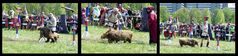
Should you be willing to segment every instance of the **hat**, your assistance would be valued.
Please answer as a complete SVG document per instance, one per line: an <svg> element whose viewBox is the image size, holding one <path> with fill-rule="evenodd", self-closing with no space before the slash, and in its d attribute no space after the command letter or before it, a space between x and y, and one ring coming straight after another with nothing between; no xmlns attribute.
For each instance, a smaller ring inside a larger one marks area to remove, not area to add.
<svg viewBox="0 0 238 56"><path fill-rule="evenodd" d="M152 6L148 6L147 9L150 10L154 10L154 7Z"/></svg>
<svg viewBox="0 0 238 56"><path fill-rule="evenodd" d="M207 21L208 19L208 17L206 15L204 18L204 21Z"/></svg>
<svg viewBox="0 0 238 56"><path fill-rule="evenodd" d="M85 11L85 8L83 8L82 11Z"/></svg>

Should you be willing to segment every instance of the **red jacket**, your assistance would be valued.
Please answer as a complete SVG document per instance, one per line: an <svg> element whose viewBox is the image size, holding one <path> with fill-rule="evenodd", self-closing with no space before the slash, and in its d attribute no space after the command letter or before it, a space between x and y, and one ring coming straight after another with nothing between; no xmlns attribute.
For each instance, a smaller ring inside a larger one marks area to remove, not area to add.
<svg viewBox="0 0 238 56"><path fill-rule="evenodd" d="M151 12L148 17L149 17L148 20L149 18L149 23L148 21L150 33L151 34L150 39L153 41L151 42L157 43L157 17L156 13L152 12Z"/></svg>

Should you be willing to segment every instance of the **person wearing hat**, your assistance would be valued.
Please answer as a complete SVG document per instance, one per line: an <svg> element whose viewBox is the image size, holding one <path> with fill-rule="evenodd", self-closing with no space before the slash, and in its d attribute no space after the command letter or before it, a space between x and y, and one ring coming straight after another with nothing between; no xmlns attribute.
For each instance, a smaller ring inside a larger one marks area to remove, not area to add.
<svg viewBox="0 0 238 56"><path fill-rule="evenodd" d="M115 29L119 28L117 26L119 23L120 25L119 19L122 18L120 12L119 14L119 9L118 8L114 8L111 15L110 14L108 21L109 19L109 26Z"/></svg>
<svg viewBox="0 0 238 56"><path fill-rule="evenodd" d="M44 12L41 12L40 17L41 23L40 21L40 26L43 27L45 26L45 21L44 23L46 16Z"/></svg>
<svg viewBox="0 0 238 56"><path fill-rule="evenodd" d="M17 11L15 11L19 13L15 14L18 16L16 18L13 14L15 21L14 19L15 24L14 22L16 29L16 37L18 40L19 36L19 32L18 31L21 23L20 14L21 12L22 14L22 12L21 8L17 7Z"/></svg>
<svg viewBox="0 0 238 56"><path fill-rule="evenodd" d="M100 17L99 15L100 19L99 18L100 25L104 25L103 24L105 21L105 17L107 8L106 7L102 7L100 13Z"/></svg>
<svg viewBox="0 0 238 56"><path fill-rule="evenodd" d="M100 15L100 7L98 2L94 8L93 6L93 21L97 21L93 23L98 23L99 22L99 18L98 18Z"/></svg>
<svg viewBox="0 0 238 56"><path fill-rule="evenodd" d="M171 40L173 32L172 23L174 22L172 20L173 18L171 14L169 17L169 20L167 21L168 27L167 25L168 37L168 42L170 45L171 41Z"/></svg>
<svg viewBox="0 0 238 56"><path fill-rule="evenodd" d="M202 33L201 38L202 36L201 46L202 48L203 43L203 39L207 39L207 45L206 45L208 48L210 40L208 33L208 28L209 28L207 19L209 18L206 16L204 18L204 23L202 29Z"/></svg>
<svg viewBox="0 0 238 56"><path fill-rule="evenodd" d="M82 21L83 23L81 24L85 24L85 31L83 35L81 35L87 39L89 39L88 35L89 37L88 26L89 20L90 20L88 16L87 18L87 8L83 8L82 11Z"/></svg>
<svg viewBox="0 0 238 56"><path fill-rule="evenodd" d="M52 33L55 33L56 31L56 26L57 22L56 19L57 21L56 17L52 14L54 13L49 13L50 19L49 20L49 24L47 24L50 29L52 29Z"/></svg>
<svg viewBox="0 0 238 56"><path fill-rule="evenodd" d="M219 45L219 41L221 37L221 29L220 25L217 25L215 28L215 35L217 43L217 49L219 50L220 49Z"/></svg>
<svg viewBox="0 0 238 56"><path fill-rule="evenodd" d="M81 20L82 24L85 24L85 20L84 20L86 17L86 9L84 7L82 10L82 22Z"/></svg>
<svg viewBox="0 0 238 56"><path fill-rule="evenodd" d="M157 43L157 15L154 11L154 7L150 6L148 7L147 8L148 17L149 21L148 19L149 29L150 35L149 44L156 43Z"/></svg>

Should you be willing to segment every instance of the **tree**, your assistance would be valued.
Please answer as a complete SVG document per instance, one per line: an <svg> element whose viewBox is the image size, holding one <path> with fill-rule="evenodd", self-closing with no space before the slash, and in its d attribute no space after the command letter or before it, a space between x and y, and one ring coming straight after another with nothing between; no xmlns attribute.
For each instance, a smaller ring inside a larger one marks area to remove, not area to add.
<svg viewBox="0 0 238 56"><path fill-rule="evenodd" d="M55 5L54 7L55 3L45 3L45 5L44 10L46 15L50 15L48 14L54 12L54 9Z"/></svg>
<svg viewBox="0 0 238 56"><path fill-rule="evenodd" d="M202 14L200 10L196 8L193 8L190 12L190 18L189 16L190 21L193 20L194 20L194 22L198 23L202 23L203 21ZM191 19L191 17L192 17L192 18Z"/></svg>
<svg viewBox="0 0 238 56"><path fill-rule="evenodd" d="M231 9L227 8L224 8L223 10L225 18L226 23L227 22L230 22L233 17L232 16L233 13Z"/></svg>
<svg viewBox="0 0 238 56"><path fill-rule="evenodd" d="M216 24L221 23L225 23L225 19L224 14L222 10L223 9L218 9L216 14L214 15L216 15L215 18L216 18L214 23Z"/></svg>
<svg viewBox="0 0 238 56"><path fill-rule="evenodd" d="M176 14L177 17L178 15L179 21L184 22L189 22L190 15L189 14L189 10L186 8L181 8L175 12Z"/></svg>
<svg viewBox="0 0 238 56"><path fill-rule="evenodd" d="M211 23L212 23L212 19L210 10L209 9L205 9L204 11L203 9L203 14L202 21L204 21L203 17L206 16L208 17L208 22Z"/></svg>
<svg viewBox="0 0 238 56"><path fill-rule="evenodd" d="M62 3L57 3L55 6L55 12L52 12L56 15L55 16L57 15L66 14L66 12L64 8L61 8L66 6Z"/></svg>
<svg viewBox="0 0 238 56"><path fill-rule="evenodd" d="M231 20L230 18L231 23L235 23L235 13L232 13Z"/></svg>
<svg viewBox="0 0 238 56"><path fill-rule="evenodd" d="M167 18L168 19L170 15L170 12L168 12L168 8L166 7L160 7L160 15L159 13L160 17L160 22L165 22Z"/></svg>
<svg viewBox="0 0 238 56"><path fill-rule="evenodd" d="M38 15L38 14L40 11L40 4L38 3L26 3L27 11L31 14L33 14ZM23 6L22 8L24 8ZM24 6L25 6L25 5L24 4Z"/></svg>
<svg viewBox="0 0 238 56"><path fill-rule="evenodd" d="M7 14L8 12L10 9L9 10L9 5L6 4L8 3L4 3L2 4L2 8Z"/></svg>

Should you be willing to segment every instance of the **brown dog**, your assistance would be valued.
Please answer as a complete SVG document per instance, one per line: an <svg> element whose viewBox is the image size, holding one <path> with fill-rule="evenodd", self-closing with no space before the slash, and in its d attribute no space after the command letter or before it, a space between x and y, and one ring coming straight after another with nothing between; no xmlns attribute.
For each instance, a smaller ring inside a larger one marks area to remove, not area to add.
<svg viewBox="0 0 238 56"><path fill-rule="evenodd" d="M55 33L52 33L52 30L50 28L44 27L43 28L39 28L40 32L40 36L39 40L44 37L48 39L44 42L49 42L51 38L51 43L58 41L57 40L58 37L59 39L59 34Z"/></svg>
<svg viewBox="0 0 238 56"><path fill-rule="evenodd" d="M181 47L184 45L188 45L192 47L195 47L193 46L198 45L198 42L196 40L192 39L191 40L186 38L187 39L183 38L180 38L179 41Z"/></svg>
<svg viewBox="0 0 238 56"><path fill-rule="evenodd" d="M100 39L106 39L104 38L108 39L108 42L111 43L114 41L116 41L116 43L119 41L124 41L124 44L127 40L130 44L131 43L132 37L132 32L130 31L125 30L121 32L116 30L110 29L100 37L102 38Z"/></svg>

